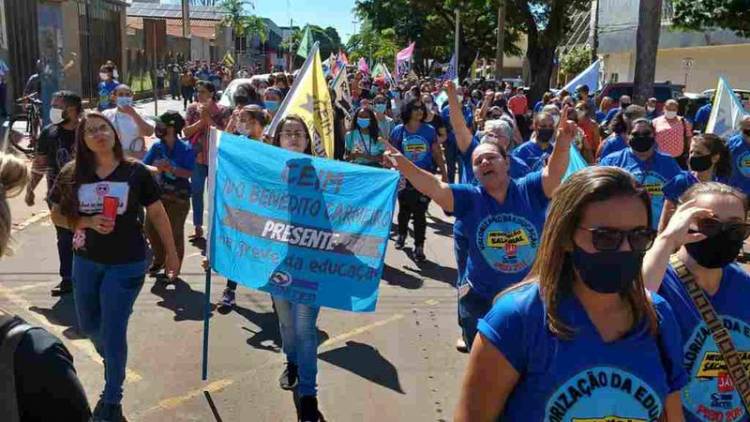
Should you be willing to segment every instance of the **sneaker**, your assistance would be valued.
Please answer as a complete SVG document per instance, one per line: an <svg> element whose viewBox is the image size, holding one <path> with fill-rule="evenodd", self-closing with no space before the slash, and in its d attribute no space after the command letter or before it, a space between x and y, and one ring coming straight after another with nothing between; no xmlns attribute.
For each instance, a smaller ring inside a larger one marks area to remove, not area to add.
<svg viewBox="0 0 750 422"><path fill-rule="evenodd" d="M189 239L194 240L194 241L203 238L203 230L201 226L196 226L193 235L189 236Z"/></svg>
<svg viewBox="0 0 750 422"><path fill-rule="evenodd" d="M467 346L463 338L464 337L459 337L457 341L456 342L456 350L462 353L468 353L469 351Z"/></svg>
<svg viewBox="0 0 750 422"><path fill-rule="evenodd" d="M153 265L149 268L148 273L149 277L153 278L158 277L163 268L163 266L159 265Z"/></svg>
<svg viewBox="0 0 750 422"><path fill-rule="evenodd" d="M418 261L424 261L426 260L426 256L424 252L424 247L422 246L416 246L414 252L415 259Z"/></svg>
<svg viewBox="0 0 750 422"><path fill-rule="evenodd" d="M398 235L397 239L395 243L395 248L399 250L403 248L405 245L406 240L406 236L404 235Z"/></svg>
<svg viewBox="0 0 750 422"><path fill-rule="evenodd" d="M279 383L280 387L284 390L292 390L297 387L298 381L298 369L296 364L291 363L287 362L286 366L279 379Z"/></svg>
<svg viewBox="0 0 750 422"><path fill-rule="evenodd" d="M317 398L313 396L303 396L300 398L299 417L299 422L320 422L323 420L322 415L318 409L318 405Z"/></svg>
<svg viewBox="0 0 750 422"><path fill-rule="evenodd" d="M93 422L127 422L127 420L122 413L122 406L118 404L105 403L100 399L93 412L91 420Z"/></svg>
<svg viewBox="0 0 750 422"><path fill-rule="evenodd" d="M68 294L72 292L72 280L63 280L51 290L51 297L57 297L62 296Z"/></svg>
<svg viewBox="0 0 750 422"><path fill-rule="evenodd" d="M219 306L225 308L233 308L236 303L235 298L235 290L231 289L228 287L224 289L222 297Z"/></svg>

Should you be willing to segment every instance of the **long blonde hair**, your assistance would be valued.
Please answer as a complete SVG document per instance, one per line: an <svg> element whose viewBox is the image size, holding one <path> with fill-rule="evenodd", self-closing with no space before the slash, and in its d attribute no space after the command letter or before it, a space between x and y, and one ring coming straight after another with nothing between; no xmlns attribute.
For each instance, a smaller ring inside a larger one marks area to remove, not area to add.
<svg viewBox="0 0 750 422"><path fill-rule="evenodd" d="M21 193L27 184L29 176L29 172L25 163L20 159L12 155L0 152L0 258L7 253L11 230L11 216L9 204L7 199L15 196Z"/></svg>
<svg viewBox="0 0 750 422"><path fill-rule="evenodd" d="M528 278L539 283L540 292L546 307L548 326L552 333L563 338L571 338L574 334L574 330L564 323L558 314L558 307L562 298L572 293L573 278L573 266L569 251L573 244L573 235L583 216L584 211L589 204L617 197L632 196L640 199L648 213L647 224L651 219L651 209L648 194L628 172L614 167L589 167L576 173L558 188L550 204L549 209L536 260ZM648 322L651 333L656 335L658 325L655 311L647 295L640 271L630 288L622 294L634 315L634 324L639 324L645 317Z"/></svg>

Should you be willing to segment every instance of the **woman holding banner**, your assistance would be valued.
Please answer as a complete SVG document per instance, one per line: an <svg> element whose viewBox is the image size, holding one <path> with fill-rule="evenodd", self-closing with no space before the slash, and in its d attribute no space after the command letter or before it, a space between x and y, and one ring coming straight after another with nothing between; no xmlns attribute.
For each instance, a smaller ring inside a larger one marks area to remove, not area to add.
<svg viewBox="0 0 750 422"><path fill-rule="evenodd" d="M272 296L275 309L278 317L283 349L287 359L287 365L279 380L281 388L287 390L295 390L299 398L298 419L307 422L318 422L323 418L318 409L316 380L317 374L317 350L318 344L317 323L320 307L291 302L280 297ZM305 123L301 118L293 115L288 115L282 119L277 128L273 140L273 145L288 150L311 155L311 136Z"/></svg>
<svg viewBox="0 0 750 422"><path fill-rule="evenodd" d="M524 278L534 262L545 219L545 211L549 199L560 184L568 166L570 144L577 132L576 124L567 120L569 108L563 109L563 120L558 127L557 140L547 166L520 179L512 179L509 175L509 154L499 143L491 142L482 143L476 147L472 155L472 164L479 186L441 183L429 172L419 168L391 146L386 154L393 160L400 171L415 188L436 202L444 211L453 212L456 217L457 224L461 224L463 234L468 238L468 257L462 281L459 287L459 316L465 343L470 349L476 334L478 320L491 308L493 298L501 291Z"/></svg>
<svg viewBox="0 0 750 422"><path fill-rule="evenodd" d="M681 204L644 258L643 275L646 287L664 297L674 310L682 335L683 362L689 378L682 392L682 402L687 421L724 420L748 420L747 406L750 402L750 386L747 382L747 356L750 351L750 309L747 305L747 299L750 295L750 274L735 261L750 233L750 225L747 221L748 203L747 196L735 188L716 182L696 183L679 198ZM718 348L716 338L722 339Z"/></svg>
<svg viewBox="0 0 750 422"><path fill-rule="evenodd" d="M93 421L123 421L121 403L126 372L127 350L127 325L134 303L142 287L149 262L146 242L138 215L145 206L147 219L154 226L166 251L164 264L168 277L173 278L179 274L180 263L168 217L160 198L160 189L147 167L142 162L125 158L117 131L108 118L98 113L88 113L81 121L76 134L75 159L63 168L50 195L52 206L51 216L54 224L74 231L73 289L79 326L82 332L89 337L104 360L105 383L104 390L94 412Z"/></svg>
<svg viewBox="0 0 750 422"><path fill-rule="evenodd" d="M455 415L456 422L501 420L511 421L642 420L683 421L679 392L688 379L682 365L678 327L672 309L661 297L647 294L640 272L644 253L653 243L656 232L649 227L651 214L647 192L624 170L608 167L589 167L574 174L558 189L552 201L531 279L504 292L496 299L489 313L479 321L479 334L474 343Z"/></svg>

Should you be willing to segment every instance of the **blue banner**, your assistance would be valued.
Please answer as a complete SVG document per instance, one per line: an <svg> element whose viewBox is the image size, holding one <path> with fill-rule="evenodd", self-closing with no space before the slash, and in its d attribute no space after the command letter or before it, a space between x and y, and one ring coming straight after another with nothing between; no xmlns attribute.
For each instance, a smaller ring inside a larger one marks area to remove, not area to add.
<svg viewBox="0 0 750 422"><path fill-rule="evenodd" d="M211 265L216 272L248 287L261 290L297 303L310 304L358 312L375 311L386 248L391 225L399 176L398 172L335 161L292 152L241 137L219 132L219 143L214 157L215 169L209 251Z"/></svg>

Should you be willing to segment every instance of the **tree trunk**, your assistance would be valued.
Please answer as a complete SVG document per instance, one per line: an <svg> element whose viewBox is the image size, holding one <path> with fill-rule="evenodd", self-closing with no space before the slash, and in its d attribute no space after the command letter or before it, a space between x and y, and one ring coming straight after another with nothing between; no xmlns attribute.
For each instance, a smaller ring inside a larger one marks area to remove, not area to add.
<svg viewBox="0 0 750 422"><path fill-rule="evenodd" d="M662 0L640 0L639 11L639 18L636 37L636 59L634 81L634 95L632 99L634 103L644 105L649 97L653 96L653 86L655 74L656 61L660 34L661 18Z"/></svg>
<svg viewBox="0 0 750 422"><path fill-rule="evenodd" d="M495 73L495 80L499 82L502 80L503 73L504 49L504 40L506 7L505 0L500 0L498 8L498 17L496 38Z"/></svg>
<svg viewBox="0 0 750 422"><path fill-rule="evenodd" d="M530 72L530 91L528 95L529 104L535 104L549 88L554 65L553 60L556 46L552 45L546 45L539 42L534 38L529 36L527 53L526 55L529 62Z"/></svg>

